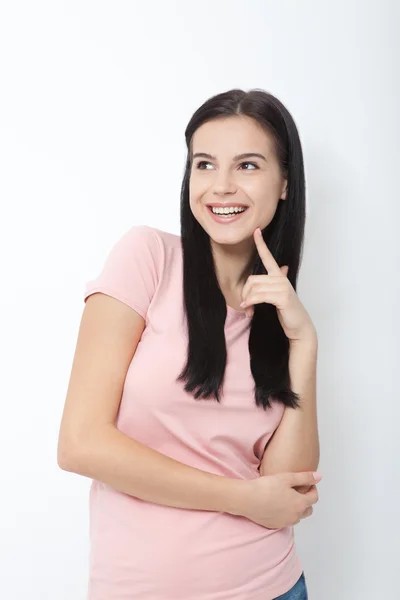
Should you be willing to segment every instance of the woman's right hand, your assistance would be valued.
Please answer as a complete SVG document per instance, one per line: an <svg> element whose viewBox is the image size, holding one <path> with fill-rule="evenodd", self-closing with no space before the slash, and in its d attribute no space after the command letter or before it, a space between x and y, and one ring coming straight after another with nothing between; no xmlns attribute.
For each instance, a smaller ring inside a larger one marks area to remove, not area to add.
<svg viewBox="0 0 400 600"><path fill-rule="evenodd" d="M311 515L313 511L312 505L318 501L318 493L315 483L321 480L315 480L312 472L289 472L263 476L250 480L243 481L240 503L240 512L237 513L267 528L277 529L298 524L300 520ZM306 492L300 492L293 488L305 486L311 488Z"/></svg>

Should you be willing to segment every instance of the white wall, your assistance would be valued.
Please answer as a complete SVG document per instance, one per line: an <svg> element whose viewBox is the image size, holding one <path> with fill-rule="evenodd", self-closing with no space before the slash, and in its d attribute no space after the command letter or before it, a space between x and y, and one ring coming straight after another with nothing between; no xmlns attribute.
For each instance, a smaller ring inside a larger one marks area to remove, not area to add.
<svg viewBox="0 0 400 600"><path fill-rule="evenodd" d="M179 234L179 195L185 152L183 131L193 111L210 96L233 87L266 89L279 97L292 112L302 136L306 165L309 209L305 250L298 291L319 331L318 403L323 481L319 484L320 498L312 517L296 527L298 548L304 563L311 600L374 600L394 596L398 585L399 493L399 339L398 228L400 203L395 178L400 163L399 74L399 4L394 0L344 1L173 1L2 1L0 11L0 179L1 211L0 230L2 285L0 318L2 355L0 567L2 595L9 600L85 600L88 559L88 479L59 470L56 459L57 436L83 304L83 284L97 272L112 244L132 224L147 224Z"/></svg>

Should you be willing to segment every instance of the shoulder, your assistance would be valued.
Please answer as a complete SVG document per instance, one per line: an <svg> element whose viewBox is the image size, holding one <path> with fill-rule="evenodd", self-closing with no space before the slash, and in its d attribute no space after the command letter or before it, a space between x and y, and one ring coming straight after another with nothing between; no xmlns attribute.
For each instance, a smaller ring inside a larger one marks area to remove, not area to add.
<svg viewBox="0 0 400 600"><path fill-rule="evenodd" d="M133 247L139 244L146 246L157 262L163 264L167 261L173 260L172 257L176 255L175 250L179 253L181 250L181 236L149 225L135 225L130 228L126 234L127 238L132 240Z"/></svg>
<svg viewBox="0 0 400 600"><path fill-rule="evenodd" d="M132 227L130 231L131 231L133 235L137 234L157 240L158 243L166 248L181 248L181 238L179 235L159 229L155 227L147 225L138 225Z"/></svg>
<svg viewBox="0 0 400 600"><path fill-rule="evenodd" d="M163 279L168 279L174 257L178 254L169 250L180 246L180 236L143 224L141 225L132 225L124 230L112 245L97 277L86 283L85 299L95 291L102 291L124 301L132 307L141 307L141 314L145 314L155 294Z"/></svg>

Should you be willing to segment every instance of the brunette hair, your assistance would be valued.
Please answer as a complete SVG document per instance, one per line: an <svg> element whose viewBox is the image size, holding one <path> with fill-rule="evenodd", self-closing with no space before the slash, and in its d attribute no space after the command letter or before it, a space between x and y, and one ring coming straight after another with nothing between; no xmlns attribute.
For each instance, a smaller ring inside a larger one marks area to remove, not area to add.
<svg viewBox="0 0 400 600"><path fill-rule="evenodd" d="M177 380L185 382L185 391L193 393L195 399L216 399L219 403L224 378L227 356L224 328L227 313L226 302L216 276L209 236L193 215L189 203L189 183L192 164L192 137L197 128L206 122L235 115L245 115L257 121L272 137L277 158L282 174L287 181L286 200L280 200L271 223L262 231L263 237L278 264L289 266L287 277L295 290L302 252L305 222L305 179L302 148L295 122L286 108L276 97L260 89L254 89L246 92L238 88L211 97L195 111L184 132L188 151L181 191L180 217L183 260L183 294L188 333L187 361ZM254 314L250 325L249 340L250 367L254 380L254 394L256 405L265 409L271 407L271 399L293 408L299 407L299 395L291 390L288 365L289 353L289 342L279 322L275 305L262 303L254 305ZM257 252L251 274L268 274Z"/></svg>

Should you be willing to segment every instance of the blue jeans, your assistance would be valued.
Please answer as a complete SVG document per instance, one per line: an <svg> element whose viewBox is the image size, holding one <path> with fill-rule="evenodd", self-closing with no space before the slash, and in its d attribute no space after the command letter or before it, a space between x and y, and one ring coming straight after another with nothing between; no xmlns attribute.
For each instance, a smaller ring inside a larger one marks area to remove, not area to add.
<svg viewBox="0 0 400 600"><path fill-rule="evenodd" d="M308 595L304 572L303 572L300 577L296 584L287 592L280 596L275 598L275 600L308 600Z"/></svg>

